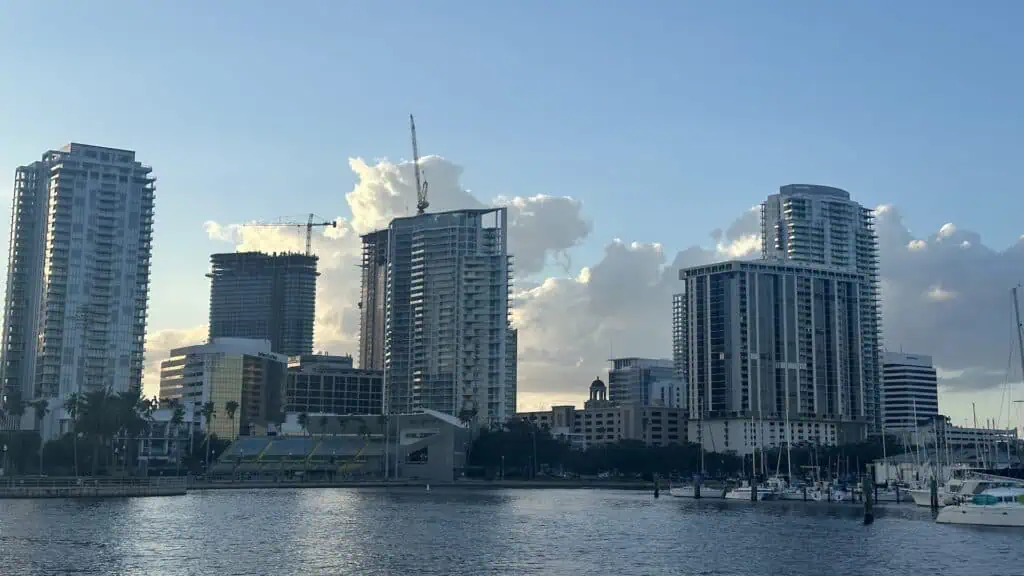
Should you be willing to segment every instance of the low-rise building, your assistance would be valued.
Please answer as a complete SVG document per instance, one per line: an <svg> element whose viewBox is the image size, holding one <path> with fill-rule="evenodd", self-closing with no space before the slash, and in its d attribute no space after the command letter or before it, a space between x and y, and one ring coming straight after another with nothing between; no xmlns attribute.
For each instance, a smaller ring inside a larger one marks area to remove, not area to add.
<svg viewBox="0 0 1024 576"><path fill-rule="evenodd" d="M278 479L303 476L319 479L387 478L401 480L415 480L429 483L452 482L465 466L465 455L472 438L470 429L450 415L424 409L407 414L365 415L306 414L305 422L299 424L299 414L287 413L279 436L241 438L230 446L219 458L211 473L215 475L243 476L254 479Z"/></svg>
<svg viewBox="0 0 1024 576"><path fill-rule="evenodd" d="M526 412L518 413L517 417L550 430L553 436L564 438L577 448L584 449L599 444L609 444L627 440L636 440L652 446L687 443L686 413L684 409L664 406L646 406L635 404L618 405L607 399L607 388L600 379L596 379L590 386L590 397L581 410L571 406L556 406L548 411Z"/></svg>
<svg viewBox="0 0 1024 576"><path fill-rule="evenodd" d="M199 424L204 432L209 430L220 438L232 440L239 435L261 435L282 418L281 399L287 368L287 356L271 353L271 341L237 338L214 338L210 342L171 350L169 358L161 362L160 397L161 405L171 401L178 401ZM212 401L215 412L211 422L201 415L204 405Z"/></svg>
<svg viewBox="0 0 1024 576"><path fill-rule="evenodd" d="M284 397L284 412L297 413L359 414L381 414L383 410L383 398L384 376L383 371L375 370L355 369L352 356L319 355L294 356L289 359L287 381Z"/></svg>

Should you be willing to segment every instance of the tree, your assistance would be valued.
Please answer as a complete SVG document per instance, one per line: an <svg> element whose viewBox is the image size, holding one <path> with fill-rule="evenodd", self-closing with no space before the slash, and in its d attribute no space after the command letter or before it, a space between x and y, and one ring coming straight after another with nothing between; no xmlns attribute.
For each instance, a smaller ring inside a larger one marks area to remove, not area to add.
<svg viewBox="0 0 1024 576"><path fill-rule="evenodd" d="M225 411L228 417L231 422L232 430L232 434L235 434L234 421L235 414L239 407L239 403L233 400L225 402Z"/></svg>
<svg viewBox="0 0 1024 576"><path fill-rule="evenodd" d="M174 432L174 450L176 469L176 475L180 475L181 454L180 441L180 429L184 421L185 410L181 405L179 399L172 399L169 404L172 408L172 414L170 420L170 424L173 428Z"/></svg>
<svg viewBox="0 0 1024 576"><path fill-rule="evenodd" d="M322 436L325 435L325 432L327 429L329 417L325 414L321 414L319 418L320 431Z"/></svg>
<svg viewBox="0 0 1024 576"><path fill-rule="evenodd" d="M37 427L40 436L39 455L39 474L43 475L43 448L44 444L42 424L43 420L50 410L46 399L41 398L29 403L33 409Z"/></svg>
<svg viewBox="0 0 1024 576"><path fill-rule="evenodd" d="M7 413L16 420L16 421L20 427L20 420L24 414L26 409L26 406L19 393L16 392L9 395L7 399Z"/></svg>
<svg viewBox="0 0 1024 576"><path fill-rule="evenodd" d="M210 450L211 444L210 439L212 432L212 423L216 416L216 405L211 401L204 403L201 413L205 420L206 426L206 466L207 474L209 471Z"/></svg>
<svg viewBox="0 0 1024 576"><path fill-rule="evenodd" d="M309 417L306 412L303 412L298 415L298 423L302 429L304 436L307 432L307 426Z"/></svg>
<svg viewBox="0 0 1024 576"><path fill-rule="evenodd" d="M81 412L82 404L82 399L79 393L76 392L69 395L66 400L63 407L70 420L70 431L73 437L74 467L74 473L76 477L79 476L78 452L78 418Z"/></svg>

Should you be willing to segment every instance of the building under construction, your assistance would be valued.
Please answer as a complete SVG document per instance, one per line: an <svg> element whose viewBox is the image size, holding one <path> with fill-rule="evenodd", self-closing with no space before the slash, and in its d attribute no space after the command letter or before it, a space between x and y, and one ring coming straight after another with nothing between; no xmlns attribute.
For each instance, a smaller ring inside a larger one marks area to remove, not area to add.
<svg viewBox="0 0 1024 576"><path fill-rule="evenodd" d="M507 213L505 207L431 213L393 219L388 229L363 235L362 308L360 363L363 369L384 369L387 411L402 412L423 408L456 416L466 410L475 411L477 420L499 422L515 413L516 334L510 329L510 296L512 259L507 250Z"/></svg>
<svg viewBox="0 0 1024 576"><path fill-rule="evenodd" d="M289 253L236 252L211 255L211 272L207 275L211 280L209 319L209 338L227 337L270 340L273 352L291 356L312 354L313 348L317 270L317 257L312 255Z"/></svg>

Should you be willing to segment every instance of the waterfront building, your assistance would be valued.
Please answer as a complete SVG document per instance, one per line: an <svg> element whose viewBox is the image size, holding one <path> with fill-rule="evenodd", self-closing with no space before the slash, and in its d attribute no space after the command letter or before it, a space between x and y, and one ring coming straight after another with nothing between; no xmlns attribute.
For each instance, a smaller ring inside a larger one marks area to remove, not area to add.
<svg viewBox="0 0 1024 576"><path fill-rule="evenodd" d="M770 440L770 433L760 433L762 425L779 427L793 444L814 437L831 444L861 439L869 423L869 389L864 372L865 356L870 353L862 344L859 318L862 275L850 271L793 262L763 261L728 261L680 270L687 300L681 348L690 380L688 404L691 420L704 420L692 431L699 436L712 433L715 420L736 421L720 423L722 441L702 438L706 449L721 450L724 444L740 452L745 444L736 441L747 425L747 444ZM789 432L778 422L790 422Z"/></svg>
<svg viewBox="0 0 1024 576"><path fill-rule="evenodd" d="M550 410L517 413L516 417L548 429L556 437L567 441L575 448L583 450L596 444L613 444L625 440L638 440L649 446L662 446L687 443L686 411L682 408L662 406L645 406L637 404L619 405L607 399L607 386L598 378L591 383L589 397L582 410L572 406L553 406Z"/></svg>
<svg viewBox="0 0 1024 576"><path fill-rule="evenodd" d="M273 352L289 356L312 354L313 350L317 272L317 256L292 253L269 254L260 252L237 252L211 255L211 272L207 275L211 280L209 314L209 338L235 338L269 340Z"/></svg>
<svg viewBox="0 0 1024 576"><path fill-rule="evenodd" d="M428 409L454 416L470 411L483 422L501 422L514 412L516 382L514 369L516 337L510 323L510 290L512 282L512 259L507 250L507 208L490 208L431 213L394 219L386 230L363 236L363 260L360 353L360 367L384 370L386 412L407 413L417 409Z"/></svg>
<svg viewBox="0 0 1024 576"><path fill-rule="evenodd" d="M354 368L352 356L335 356L319 354L290 357L288 363L288 373L284 401L284 411L290 413L313 413L343 415L354 414L381 414L383 410L383 371L358 369Z"/></svg>
<svg viewBox="0 0 1024 576"><path fill-rule="evenodd" d="M279 436L240 438L225 451L211 468L211 475L232 477L241 473L251 480L279 480L284 476L301 476L317 480L358 479L379 479L386 476L391 479L432 483L452 482L465 470L466 447L472 440L471 430L452 416L430 410L420 410L407 414L341 416L330 414L308 414L304 425L299 422L299 414L287 413Z"/></svg>
<svg viewBox="0 0 1024 576"><path fill-rule="evenodd" d="M240 435L263 435L283 418L281 393L284 388L288 362L287 356L271 352L271 343L267 340L232 338L214 338L208 343L172 349L169 358L161 362L159 397L162 405L172 400L179 401L204 432L208 430L222 439L233 439ZM212 402L216 411L211 423L201 413L206 402ZM228 412L229 402L238 407L233 415Z"/></svg>
<svg viewBox="0 0 1024 576"><path fill-rule="evenodd" d="M73 143L47 152L37 162L16 168L14 184L0 374L0 398L43 399L48 400L50 413L41 421L43 439L53 439L68 425L62 406L69 394L105 389L118 393L141 388L149 286L155 183L152 168L137 161L135 151ZM26 428L35 427L36 420L29 410L20 424ZM17 427L19 423L6 421L4 428Z"/></svg>
<svg viewBox="0 0 1024 576"><path fill-rule="evenodd" d="M861 276L857 289L859 337L863 351L860 368L864 387L863 404L865 413L874 430L880 429L882 421L881 390L881 355L882 329L880 307L879 264L877 237L874 227L874 211L852 200L848 191L828 186L794 184L781 187L779 193L770 195L761 205L762 258L822 266L832 269L848 271Z"/></svg>
<svg viewBox="0 0 1024 576"><path fill-rule="evenodd" d="M609 401L618 404L630 404L651 405L654 399L652 393L654 383L658 381L676 382L676 374L673 362L669 360L631 357L611 359L611 365L608 375Z"/></svg>
<svg viewBox="0 0 1024 576"><path fill-rule="evenodd" d="M939 416L937 384L937 372L933 365L931 356L916 354L906 354L894 352L884 352L883 359L882 387L883 391L883 416L884 430L889 433L916 429L919 424L933 421Z"/></svg>

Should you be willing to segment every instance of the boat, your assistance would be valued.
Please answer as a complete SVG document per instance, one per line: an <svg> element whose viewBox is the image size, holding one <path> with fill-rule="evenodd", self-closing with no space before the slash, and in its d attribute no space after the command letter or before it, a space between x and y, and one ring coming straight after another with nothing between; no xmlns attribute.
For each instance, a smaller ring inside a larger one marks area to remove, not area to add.
<svg viewBox="0 0 1024 576"><path fill-rule="evenodd" d="M748 485L744 485L732 489L726 493L725 498L732 500L745 500L750 501L752 498L752 488ZM766 487L758 487L757 497L759 501L776 500L776 494L770 489Z"/></svg>
<svg viewBox="0 0 1024 576"><path fill-rule="evenodd" d="M695 487L692 485L680 485L678 486L671 486L669 490L669 494L674 497L691 498L695 498Z"/></svg>
<svg viewBox="0 0 1024 576"><path fill-rule="evenodd" d="M1018 479L978 473L964 467L961 474L954 470L954 477L938 490L939 507L951 506L981 493L988 489L1005 487L1024 488L1024 482ZM910 491L915 503L920 506L931 506L930 489L919 489Z"/></svg>
<svg viewBox="0 0 1024 576"><path fill-rule="evenodd" d="M987 489L980 493L972 496L971 500L942 508L935 519L937 523L985 526L1016 527L1024 527L1024 488L1018 487L1000 487Z"/></svg>

